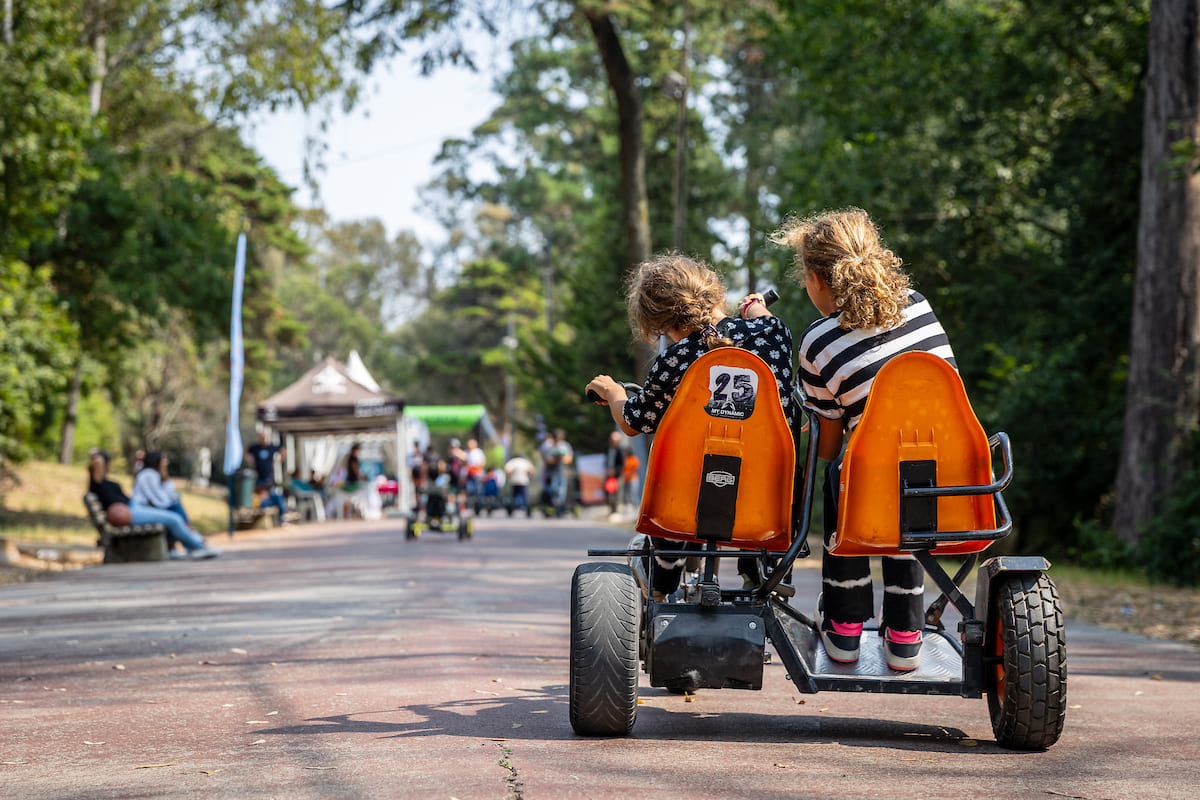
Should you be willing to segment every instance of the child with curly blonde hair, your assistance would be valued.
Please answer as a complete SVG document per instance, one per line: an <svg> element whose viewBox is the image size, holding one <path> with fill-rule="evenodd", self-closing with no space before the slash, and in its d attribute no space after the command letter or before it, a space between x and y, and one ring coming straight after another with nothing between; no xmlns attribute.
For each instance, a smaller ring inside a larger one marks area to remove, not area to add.
<svg viewBox="0 0 1200 800"><path fill-rule="evenodd" d="M616 426L630 436L655 432L675 394L687 368L708 350L721 345L737 345L761 357L773 371L779 390L781 404L790 425L794 418L796 405L793 401L792 336L785 323L767 310L761 294L751 293L739 304L739 317L729 317L725 309L725 289L718 274L704 263L677 253L666 253L639 265L630 276L626 298L631 328L646 341L652 342L664 335L673 343L652 362L642 393L629 397L622 385L607 375L598 375L586 386L608 405ZM677 589L682 572L683 560L659 561L652 588L658 600ZM751 561L739 559L739 571L752 582Z"/></svg>
<svg viewBox="0 0 1200 800"><path fill-rule="evenodd" d="M819 415L819 456L830 462L825 481L825 544L836 529L838 472L844 442L860 421L875 374L892 356L911 351L926 351L957 365L948 338L927 300L913 289L900 259L883 244L877 227L864 210L853 208L788 221L771 239L795 251L796 276L823 317L809 326L801 337L798 371L806 405ZM854 662L858 657L863 622L873 617L874 603L868 557L833 556L826 552L822 562L822 593L817 602L817 622L827 654L835 661ZM909 555L883 558L884 593L882 615L885 659L891 668L905 672L918 668L923 624L923 570L913 556Z"/></svg>

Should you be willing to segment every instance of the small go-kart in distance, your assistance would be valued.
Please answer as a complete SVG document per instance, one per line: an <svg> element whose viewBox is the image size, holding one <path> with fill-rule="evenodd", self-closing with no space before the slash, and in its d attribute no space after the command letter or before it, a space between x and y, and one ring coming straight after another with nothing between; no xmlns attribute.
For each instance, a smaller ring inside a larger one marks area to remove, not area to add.
<svg viewBox="0 0 1200 800"><path fill-rule="evenodd" d="M1011 446L1004 432L987 437L971 409L959 376L942 358L919 352L895 356L878 372L862 419L844 450L839 484L837 529L830 541L831 553L846 555L914 555L942 594L927 608L919 668L907 673L888 668L881 638L864 629L858 662L839 664L826 654L815 620L793 607L794 587L785 582L797 558L807 557L820 428L813 412L789 429L772 372L758 356L736 347L718 347L689 367L660 425L650 452L636 535L626 550L589 549L589 557L624 557L627 562L589 561L578 566L572 579L569 716L577 735L628 736L636 721L640 663L652 686L677 691L704 689L760 689L769 641L799 692L839 691L986 697L996 742L1014 750L1043 750L1058 741L1065 719L1066 666L1063 616L1043 557L997 556L978 564L981 551L1013 530L1001 492L1012 479ZM656 548L650 536L702 544L703 572L665 602L656 602L650 590L656 555L670 560L697 555L696 550ZM722 588L716 577L718 559L748 555L757 557L762 581L751 588ZM949 603L962 615L956 631L947 631L940 619ZM960 588L978 566L973 603ZM959 562L952 577L939 559L945 555ZM740 387L739 397L721 396L721 387ZM798 464L796 455L807 434L807 456ZM1001 476L993 477L993 456L998 456Z"/></svg>
<svg viewBox="0 0 1200 800"><path fill-rule="evenodd" d="M452 503L447 495L446 487L433 484L421 490L418 499L418 506L407 517L405 532L405 540L417 539L426 532L457 534L459 541L472 538L474 531L474 521L465 515L465 506L456 501Z"/></svg>

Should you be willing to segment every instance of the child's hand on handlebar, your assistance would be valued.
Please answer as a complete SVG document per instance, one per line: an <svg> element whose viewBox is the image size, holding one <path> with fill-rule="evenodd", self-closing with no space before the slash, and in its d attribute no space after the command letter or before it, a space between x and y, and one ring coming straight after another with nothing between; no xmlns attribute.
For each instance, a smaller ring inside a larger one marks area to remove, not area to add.
<svg viewBox="0 0 1200 800"><path fill-rule="evenodd" d="M598 375L587 384L586 391L588 399L604 405L609 405L617 401L624 401L628 399L628 395L623 385L607 375Z"/></svg>
<svg viewBox="0 0 1200 800"><path fill-rule="evenodd" d="M771 314L767 307L779 297L774 290L768 290L766 294L755 292L747 295L738 306L738 315L744 319L751 319Z"/></svg>

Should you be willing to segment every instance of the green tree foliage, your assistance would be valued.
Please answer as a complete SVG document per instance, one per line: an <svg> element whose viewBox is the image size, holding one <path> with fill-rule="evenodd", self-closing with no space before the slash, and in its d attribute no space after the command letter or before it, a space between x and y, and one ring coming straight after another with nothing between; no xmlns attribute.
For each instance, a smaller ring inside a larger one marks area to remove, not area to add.
<svg viewBox="0 0 1200 800"><path fill-rule="evenodd" d="M71 329L66 317L57 306L47 270L36 270L21 262L0 257L0 467L9 459L18 460L30 454L30 444L35 438L46 414L64 385L65 368L70 358Z"/></svg>
<svg viewBox="0 0 1200 800"><path fill-rule="evenodd" d="M617 167L616 115L606 77L583 19L569 15L554 22L554 36L521 40L512 47L513 69L496 84L503 101L490 119L478 128L470 140L447 143L442 155L443 172L437 184L447 198L443 206L454 211L453 224L475 226L464 241L468 247L503 261L532 286L541 285L546 310L542 322L516 331L521 344L514 361L520 400L519 426L530 431L538 415L552 427L564 426L573 440L585 448L602 446L612 420L582 400L582 388L597 371L632 379L637 375L637 343L632 340L624 309L624 280L628 272ZM673 190L677 140L675 100L660 91L665 75L679 65L678 38L667 13L637 3L621 6L625 50L636 58L639 83L653 90L644 94L644 134L653 249L667 250L672 246ZM722 242L708 224L729 202L730 173L719 157L702 115L694 110L686 118L689 167L686 226L686 249L710 259ZM472 180L471 164L486 163L497 178L484 181ZM702 86L708 74L698 69L695 80ZM475 218L462 212L466 206L479 210Z"/></svg>
<svg viewBox="0 0 1200 800"><path fill-rule="evenodd" d="M15 10L11 47L0 40L0 257L26 258L29 246L52 236L62 209L86 172L85 146L91 132L86 93L89 52L79 41L79 24L57 3L20 3Z"/></svg>
<svg viewBox="0 0 1200 800"><path fill-rule="evenodd" d="M779 114L774 135L760 114L740 137L745 148L766 137L777 160L770 198L780 215L855 204L869 209L947 325L967 385L986 428L1009 430L1016 448L1017 476L1010 498L1025 546L1052 553L1069 544L1073 516L1100 517L1113 480L1127 346L1140 128L1140 71L1145 40L1146 3L813 3L783 2L758 51L770 69L771 113ZM763 76L767 68L745 63L745 74Z"/></svg>
<svg viewBox="0 0 1200 800"><path fill-rule="evenodd" d="M396 384L410 403L425 404L482 403L490 409L504 409L506 374L511 368L512 352L506 341L510 319L515 330L528 329L538 311L538 283L528 275L517 274L505 263L491 259L478 259L464 264L460 278L454 285L438 293L421 316L398 332L393 345L404 359L397 359Z"/></svg>
<svg viewBox="0 0 1200 800"><path fill-rule="evenodd" d="M166 436L163 419L181 419L176 428L198 430L202 425L160 411L174 402L164 394L178 389L169 381L142 381L156 338L168 338L195 356L171 365L198 380L202 362L211 369L211 344L226 337L237 231L248 230L250 241L245 303L248 392L265 387L277 348L291 346L301 332L276 299L269 263L304 251L290 225L295 214L290 192L242 142L233 125L256 108L314 104L339 92L348 103L355 98L354 74L342 70L354 41L340 13L308 0L193 1L167 4L140 0L52 0L17 5L12 46L0 45L0 255L43 267L78 337L70 368L53 383L69 387L60 403L48 405L29 441L42 442L50 419L62 425L61 457L67 459L80 392L106 386L138 439ZM220 435L222 409L207 409L218 420L210 427Z"/></svg>
<svg viewBox="0 0 1200 800"><path fill-rule="evenodd" d="M278 389L329 354L344 361L352 350L358 351L381 383L392 383L392 332L400 321L412 318L424 300L424 270L420 246L413 234L404 230L390 239L381 221L375 219L332 223L323 212L311 211L304 217L303 234L308 250L303 258L288 259L278 280L280 301L306 329L304 341L280 354L288 368L275 376Z"/></svg>

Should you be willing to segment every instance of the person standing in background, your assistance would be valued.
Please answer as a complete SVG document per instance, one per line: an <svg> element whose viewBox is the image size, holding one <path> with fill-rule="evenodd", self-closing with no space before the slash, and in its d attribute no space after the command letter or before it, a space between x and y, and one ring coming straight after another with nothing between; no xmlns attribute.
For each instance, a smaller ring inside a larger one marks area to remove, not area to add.
<svg viewBox="0 0 1200 800"><path fill-rule="evenodd" d="M610 513L610 519L619 517L620 491L620 483L627 449L620 431L614 430L610 434L608 444L605 453L605 491Z"/></svg>

